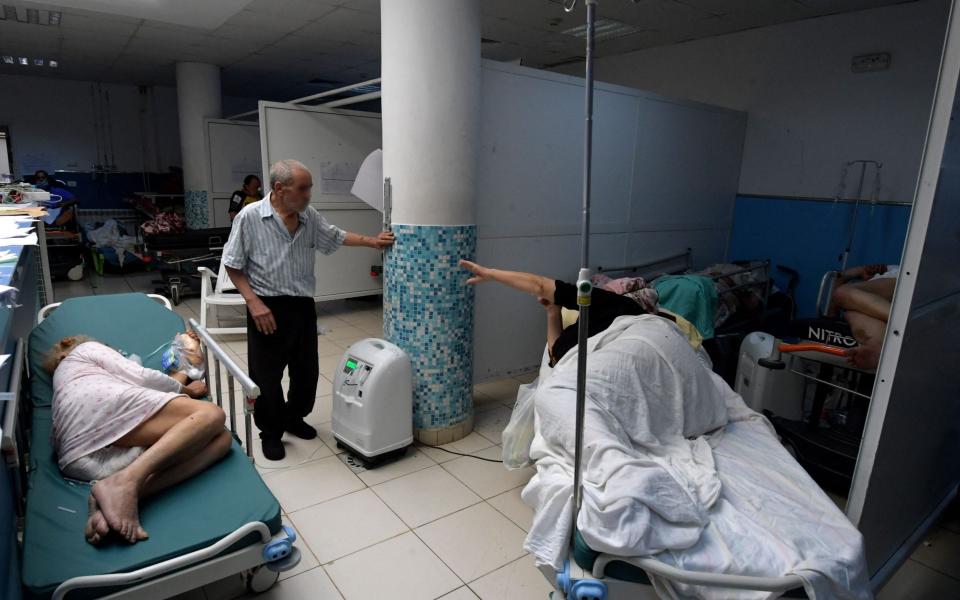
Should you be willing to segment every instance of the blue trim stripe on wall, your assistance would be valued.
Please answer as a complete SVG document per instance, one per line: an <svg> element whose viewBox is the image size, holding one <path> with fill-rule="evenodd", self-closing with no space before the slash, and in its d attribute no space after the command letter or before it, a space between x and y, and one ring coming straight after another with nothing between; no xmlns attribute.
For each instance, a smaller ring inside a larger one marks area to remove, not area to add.
<svg viewBox="0 0 960 600"><path fill-rule="evenodd" d="M729 260L770 258L774 266L783 265L798 270L800 277L796 293L798 317L814 317L816 300L821 278L826 271L839 269L841 256L847 241L854 204L811 200L783 199L737 196L732 229L727 255ZM911 210L909 206L861 204L848 266L877 263L898 264L901 257ZM787 279L774 272L777 285L786 286Z"/></svg>

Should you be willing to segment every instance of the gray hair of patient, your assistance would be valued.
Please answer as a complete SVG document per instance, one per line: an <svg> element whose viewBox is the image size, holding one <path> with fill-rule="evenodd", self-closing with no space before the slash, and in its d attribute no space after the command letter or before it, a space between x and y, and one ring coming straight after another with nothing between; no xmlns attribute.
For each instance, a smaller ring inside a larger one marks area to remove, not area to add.
<svg viewBox="0 0 960 600"><path fill-rule="evenodd" d="M306 166L301 162L291 159L284 159L276 162L271 165L269 173L269 179L270 187L272 190L277 182L284 186L289 186L293 184L295 170L300 169L309 172Z"/></svg>
<svg viewBox="0 0 960 600"><path fill-rule="evenodd" d="M89 337L81 335L64 337L56 343L46 355L43 365L45 369L52 374L67 355L78 346L86 342L96 341Z"/></svg>

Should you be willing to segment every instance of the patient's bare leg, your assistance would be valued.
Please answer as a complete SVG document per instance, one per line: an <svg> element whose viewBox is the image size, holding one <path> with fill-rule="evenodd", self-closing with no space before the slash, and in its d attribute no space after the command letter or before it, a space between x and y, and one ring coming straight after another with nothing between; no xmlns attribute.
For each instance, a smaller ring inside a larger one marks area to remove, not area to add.
<svg viewBox="0 0 960 600"><path fill-rule="evenodd" d="M145 451L126 468L95 484L92 489L92 494L109 526L130 542L145 538L147 534L140 525L138 511L139 498L146 492L161 489L156 485L147 485L149 480L178 465L193 463L192 475L198 472L195 467L202 464L204 468L212 462L210 455L202 452L224 432L224 413L220 408L208 402L195 400L182 396L173 399L152 417L114 444L125 447L147 447ZM159 482L170 482L174 479L168 475ZM226 449L220 441L213 447Z"/></svg>
<svg viewBox="0 0 960 600"><path fill-rule="evenodd" d="M851 327L853 335L860 345L850 350L849 355L850 361L856 366L863 369L875 369L878 365L886 328L886 321L852 310L846 310L845 315L847 320Z"/></svg>
<svg viewBox="0 0 960 600"><path fill-rule="evenodd" d="M892 296L897 281L891 277L869 281L844 284L835 290L832 298L836 308L857 312L886 322L889 317Z"/></svg>

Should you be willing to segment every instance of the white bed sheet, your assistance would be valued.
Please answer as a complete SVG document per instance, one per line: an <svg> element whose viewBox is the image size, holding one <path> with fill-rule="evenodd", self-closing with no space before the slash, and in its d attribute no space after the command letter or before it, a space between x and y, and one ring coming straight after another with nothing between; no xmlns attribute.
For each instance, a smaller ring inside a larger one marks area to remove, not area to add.
<svg viewBox="0 0 960 600"><path fill-rule="evenodd" d="M654 556L668 564L691 570L759 576L800 575L810 598L870 598L860 533L780 444L767 420L756 413L696 356L675 326L657 316L619 318L608 330L590 339L585 442L584 504L577 521L583 538L596 550L622 556ZM576 352L572 350L538 385L536 396L536 429L531 450L538 471L523 492L523 498L536 512L525 546L541 564L559 568L566 555L571 525ZM770 597L765 593L685 586L658 579L654 582L661 596L677 598L754 599Z"/></svg>

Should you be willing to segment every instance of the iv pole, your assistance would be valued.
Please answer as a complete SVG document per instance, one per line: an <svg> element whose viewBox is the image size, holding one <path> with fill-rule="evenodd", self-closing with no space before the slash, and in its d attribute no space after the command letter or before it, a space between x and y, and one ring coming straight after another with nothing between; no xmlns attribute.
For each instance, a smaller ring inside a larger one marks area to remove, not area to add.
<svg viewBox="0 0 960 600"><path fill-rule="evenodd" d="M586 44L585 107L584 178L581 231L581 262L577 283L577 301L579 309L578 324L578 354L576 403L573 522L571 527L576 528L577 518L583 501L582 484L582 464L585 410L585 394L589 313L591 301L592 287L589 265L589 249L592 149L593 82L593 61L596 0L585 0L586 10ZM575 1L571 7L563 6L567 12L573 11Z"/></svg>

